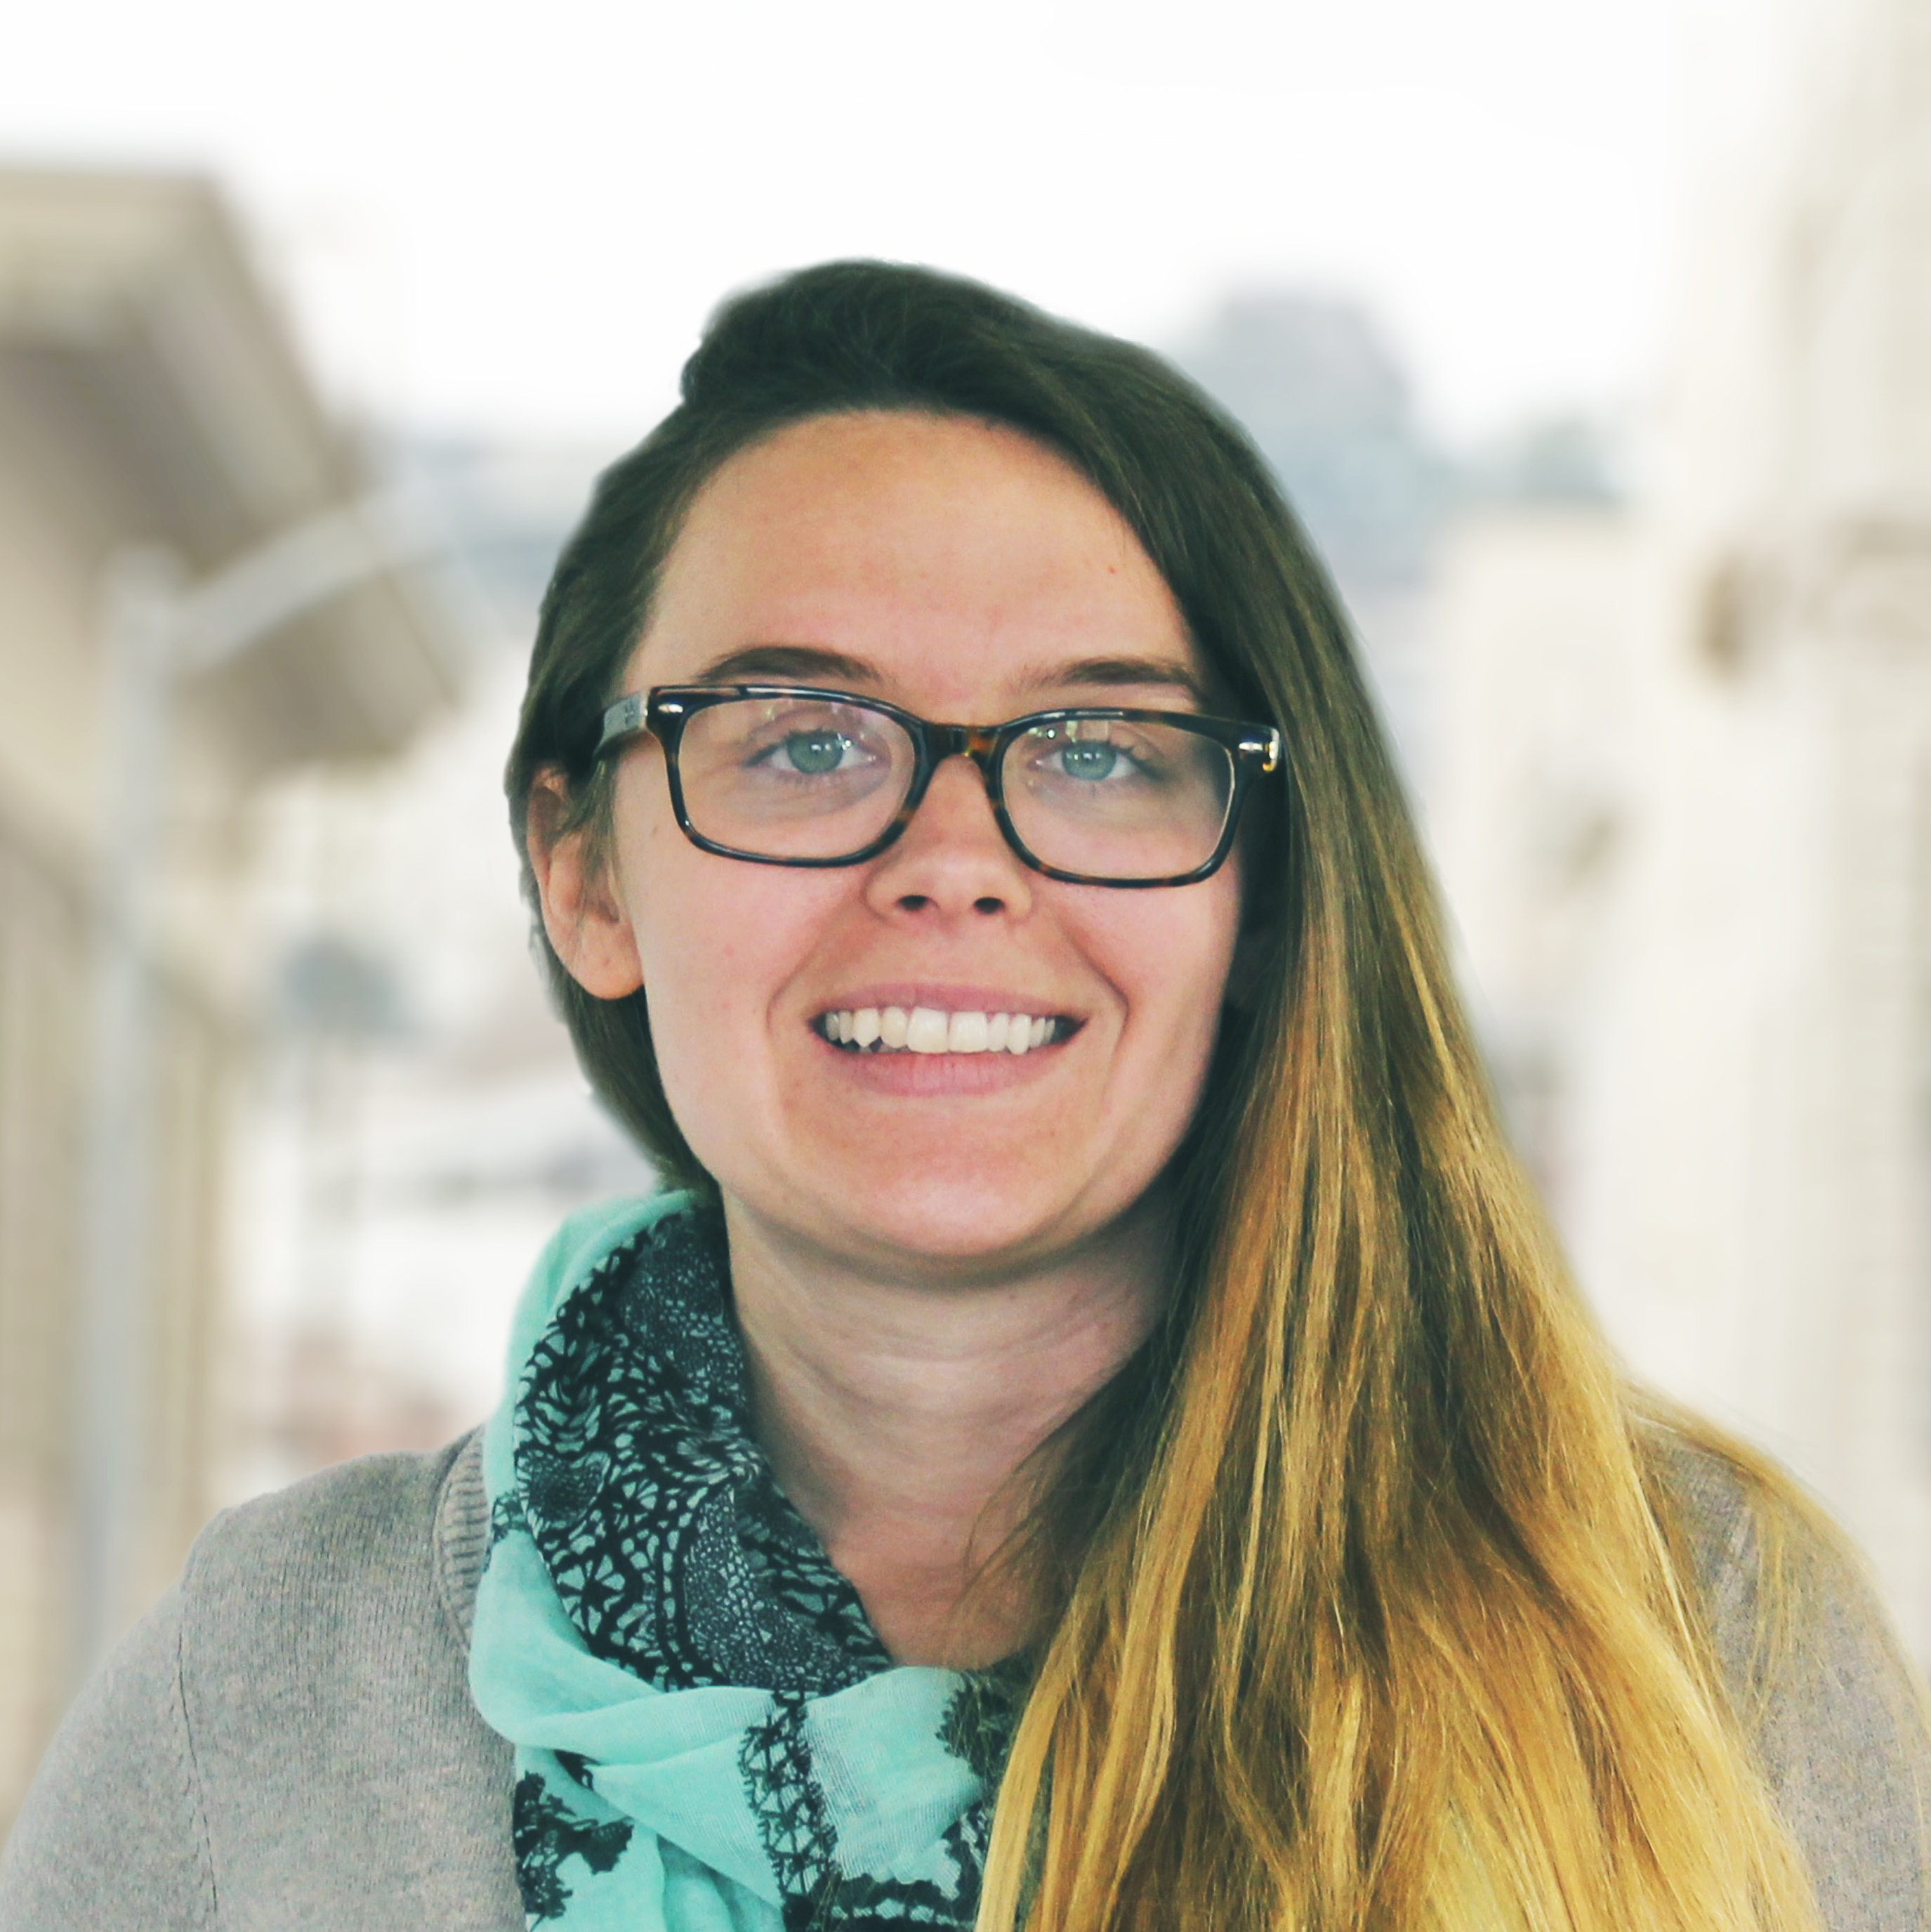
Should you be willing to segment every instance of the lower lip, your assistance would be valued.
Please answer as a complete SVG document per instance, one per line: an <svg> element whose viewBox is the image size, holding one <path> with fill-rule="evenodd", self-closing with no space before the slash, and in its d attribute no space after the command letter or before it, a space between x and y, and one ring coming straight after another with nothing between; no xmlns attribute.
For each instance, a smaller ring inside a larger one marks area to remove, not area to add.
<svg viewBox="0 0 1931 1932"><path fill-rule="evenodd" d="M904 1051L871 1052L844 1049L813 1032L811 1039L837 1072L862 1091L904 1097L934 1097L995 1094L1030 1084L1047 1074L1078 1036L1033 1048L1021 1055L988 1051L974 1054L922 1054Z"/></svg>

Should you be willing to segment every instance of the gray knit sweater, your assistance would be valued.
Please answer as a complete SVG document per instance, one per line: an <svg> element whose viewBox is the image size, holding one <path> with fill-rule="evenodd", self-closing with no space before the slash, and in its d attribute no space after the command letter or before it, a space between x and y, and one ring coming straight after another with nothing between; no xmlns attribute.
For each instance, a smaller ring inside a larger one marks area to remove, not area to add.
<svg viewBox="0 0 1931 1932"><path fill-rule="evenodd" d="M217 1518L198 1540L181 1581L150 1612L79 1702L51 1749L0 1863L0 1932L522 1932L510 1837L511 1751L477 1714L466 1687L468 1633L488 1535L478 1436L434 1456L385 1455L349 1464ZM1908 1674L1868 1594L1846 1582L1781 1666L1759 1736L1762 1759L1810 1866L1830 1932L1931 1932L1931 1856L1918 1792L1931 1792L1931 1750ZM1739 1685L1753 1666L1754 1562L1744 1498L1723 1465L1681 1448L1670 1453L1671 1479L1693 1543L1720 1651Z"/></svg>

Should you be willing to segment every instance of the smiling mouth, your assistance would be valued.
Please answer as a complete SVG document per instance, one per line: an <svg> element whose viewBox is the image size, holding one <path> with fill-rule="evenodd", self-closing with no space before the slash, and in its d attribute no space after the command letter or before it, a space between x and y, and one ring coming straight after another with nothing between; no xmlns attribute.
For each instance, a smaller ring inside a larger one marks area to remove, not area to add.
<svg viewBox="0 0 1931 1932"><path fill-rule="evenodd" d="M1080 1022L1066 1016L944 1010L931 1008L889 1006L827 1012L811 1022L813 1030L833 1046L851 1053L974 1054L1000 1053L1016 1056L1063 1042L1078 1030Z"/></svg>

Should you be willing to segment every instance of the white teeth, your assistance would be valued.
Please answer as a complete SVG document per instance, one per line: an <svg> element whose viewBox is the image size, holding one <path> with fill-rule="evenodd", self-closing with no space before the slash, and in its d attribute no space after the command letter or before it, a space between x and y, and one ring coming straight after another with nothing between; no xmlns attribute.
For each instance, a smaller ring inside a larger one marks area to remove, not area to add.
<svg viewBox="0 0 1931 1932"><path fill-rule="evenodd" d="M978 1012L953 1012L948 1023L946 1049L952 1053L979 1053L987 1050L989 1040L989 1026L986 1015Z"/></svg>
<svg viewBox="0 0 1931 1932"><path fill-rule="evenodd" d="M828 1041L865 1051L877 1045L886 1049L929 1054L1000 1052L1019 1056L1061 1036L1061 1023L1050 1016L975 1011L948 1012L937 1009L888 1007L838 1010L823 1014L815 1025Z"/></svg>

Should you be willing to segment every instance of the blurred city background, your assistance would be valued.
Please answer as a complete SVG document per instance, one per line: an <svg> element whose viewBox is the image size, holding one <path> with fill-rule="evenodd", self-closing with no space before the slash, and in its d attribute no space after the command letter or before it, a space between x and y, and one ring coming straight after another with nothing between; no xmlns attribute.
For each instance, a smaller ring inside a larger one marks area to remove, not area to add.
<svg viewBox="0 0 1931 1932"><path fill-rule="evenodd" d="M661 414L708 307L730 286L836 254L934 261L1168 350L1245 421L1285 482L1345 591L1446 891L1462 970L1513 1130L1612 1335L1639 1372L1783 1456L1855 1530L1920 1659L1931 1654L1931 25L1921 0L1363 0L1355 7L994 4L973 9L553 7L536 14L434 0L283 8L79 0L11 23L0 84L0 1832L80 1671L167 1580L209 1511L349 1454L446 1441L490 1405L509 1302L561 1214L649 1177L587 1095L533 973L498 784L538 597L592 474Z"/></svg>

